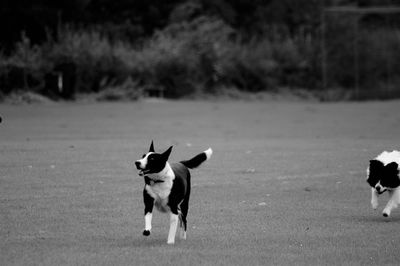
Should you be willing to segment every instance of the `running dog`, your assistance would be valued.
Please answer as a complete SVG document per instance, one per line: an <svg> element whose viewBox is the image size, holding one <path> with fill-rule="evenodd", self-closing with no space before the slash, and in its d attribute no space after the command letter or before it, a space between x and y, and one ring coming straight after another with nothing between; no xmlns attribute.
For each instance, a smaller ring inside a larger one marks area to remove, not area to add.
<svg viewBox="0 0 400 266"><path fill-rule="evenodd" d="M376 209L378 206L378 196L388 190L389 196L389 200L386 206L383 211L383 217L389 217L393 209L397 207L400 202L400 179L399 175L400 155L400 151L394 151L390 152L384 151L375 158L376 159L370 160L369 166L367 170L367 182L372 188L371 204L373 209Z"/></svg>
<svg viewBox="0 0 400 266"><path fill-rule="evenodd" d="M179 223L181 239L186 239L187 225L187 217L189 206L191 176L189 170L197 167L210 158L213 152L211 148L197 155L191 159L175 163L169 163L168 160L172 150L172 146L162 153L155 153L153 142L152 140L148 154L143 154L142 159L135 161L135 166L139 171L139 175L144 177L145 185L143 190L145 227L142 235L149 236L152 228L151 224L153 207L154 205L160 212L165 212L170 214L170 225L167 243L174 245L177 228Z"/></svg>

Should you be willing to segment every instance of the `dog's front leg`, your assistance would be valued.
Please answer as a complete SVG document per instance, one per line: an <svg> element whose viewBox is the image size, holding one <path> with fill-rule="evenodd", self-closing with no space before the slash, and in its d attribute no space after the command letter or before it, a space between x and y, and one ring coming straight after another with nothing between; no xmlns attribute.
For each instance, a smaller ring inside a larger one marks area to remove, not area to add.
<svg viewBox="0 0 400 266"><path fill-rule="evenodd" d="M144 212L145 216L145 228L143 232L144 237L145 236L149 236L151 232L152 227L151 222L152 224L152 212L154 204L154 198L152 198L146 190L144 188L143 195L145 207Z"/></svg>
<svg viewBox="0 0 400 266"><path fill-rule="evenodd" d="M397 207L397 206L399 202L398 201L399 194L397 190L393 191L389 191L389 196L390 198L386 206L383 211L383 216L385 217L389 217L391 213L392 210Z"/></svg>
<svg viewBox="0 0 400 266"><path fill-rule="evenodd" d="M177 231L178 222L179 218L177 212L176 214L172 212L171 211L170 218L170 225L168 237L167 244L174 244L175 240L176 231Z"/></svg>
<svg viewBox="0 0 400 266"><path fill-rule="evenodd" d="M153 213L149 212L145 214L145 228L143 232L144 237L145 236L149 236L150 235L152 226L151 227L152 218L152 214Z"/></svg>
<svg viewBox="0 0 400 266"><path fill-rule="evenodd" d="M376 190L374 189L376 188L372 188L371 191L372 191L371 196L371 205L373 209L376 209L378 206L378 194Z"/></svg>

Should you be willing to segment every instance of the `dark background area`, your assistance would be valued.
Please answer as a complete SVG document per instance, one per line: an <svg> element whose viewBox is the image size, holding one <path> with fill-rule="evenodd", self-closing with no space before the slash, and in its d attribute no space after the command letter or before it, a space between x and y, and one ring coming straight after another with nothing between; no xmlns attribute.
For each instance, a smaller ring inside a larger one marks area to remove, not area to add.
<svg viewBox="0 0 400 266"><path fill-rule="evenodd" d="M238 1L212 0L194 1L129 0L114 1L108 0L75 0L71 1L63 0L59 1L39 0L32 1L24 0L9 1L11 0L2 1L0 21L2 34L1 39L2 45L10 49L20 39L21 31L25 31L27 35L33 42L38 43L47 40L46 31L55 32L60 24L69 23L83 27L96 26L100 25L105 29L119 26L121 31L125 29L126 37L132 37L139 38L149 36L156 30L162 29L171 23L192 19L196 16L205 15L217 16L236 29L249 36L255 35L262 30L263 25L274 23L287 25L291 33L295 33L297 29L307 26L316 28L319 22L318 11L320 1L292 0L279 1L275 0Z"/></svg>
<svg viewBox="0 0 400 266"><path fill-rule="evenodd" d="M324 8L333 6L350 7L397 7L400 2L395 0L324 1L310 0L216 0L163 1L159 0L85 0L61 1L39 0L3 0L0 7L0 91L3 96L15 91L34 91L55 98L73 98L76 92L105 92L104 98L128 98L135 99L147 91L161 92L167 97L177 98L198 93L219 94L232 89L249 92L275 91L281 88L299 88L323 93L327 88L339 89L345 92L360 87L369 92L383 89L390 98L400 79L398 59L400 38L398 32L400 13L385 13L373 12L362 15L351 13L323 13ZM323 81L322 64L324 54L327 60L327 75ZM62 87L56 84L62 73L64 82L68 78L69 84ZM340 92L338 98L346 98L345 94ZM352 26L357 23L357 33ZM326 29L324 37L322 26ZM373 72L373 81L369 78ZM362 66L357 69L354 64Z"/></svg>

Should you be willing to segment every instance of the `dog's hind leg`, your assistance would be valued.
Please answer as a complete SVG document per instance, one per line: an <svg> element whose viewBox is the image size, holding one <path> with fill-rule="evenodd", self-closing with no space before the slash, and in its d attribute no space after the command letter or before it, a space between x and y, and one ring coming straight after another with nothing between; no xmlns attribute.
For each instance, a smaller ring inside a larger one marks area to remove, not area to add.
<svg viewBox="0 0 400 266"><path fill-rule="evenodd" d="M187 236L187 218L189 207L189 203L191 188L191 180L190 173L187 179L187 190L184 198L181 204L180 203L181 217L181 223L180 238L186 240Z"/></svg>
<svg viewBox="0 0 400 266"><path fill-rule="evenodd" d="M145 223L145 228L143 232L144 237L145 236L149 236L151 232L152 226L152 212L154 204L154 199L150 196L146 190L144 188L143 195L145 207L144 211Z"/></svg>
<svg viewBox="0 0 400 266"><path fill-rule="evenodd" d="M186 217L185 218L182 214L179 216L179 220L180 224L179 222L180 231L179 235L180 239L186 240L186 234L187 228L186 230L187 226Z"/></svg>
<svg viewBox="0 0 400 266"><path fill-rule="evenodd" d="M183 219L181 212L179 215L179 235L180 239L184 239L185 241L186 237L186 232Z"/></svg>
<svg viewBox="0 0 400 266"><path fill-rule="evenodd" d="M188 199L186 199L182 202L181 206L180 221L180 238L186 240L187 228L187 223L188 205Z"/></svg>

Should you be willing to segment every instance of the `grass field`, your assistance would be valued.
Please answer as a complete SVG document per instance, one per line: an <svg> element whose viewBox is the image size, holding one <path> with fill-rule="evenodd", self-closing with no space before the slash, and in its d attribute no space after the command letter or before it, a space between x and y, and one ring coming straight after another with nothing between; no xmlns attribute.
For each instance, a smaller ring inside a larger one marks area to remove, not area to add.
<svg viewBox="0 0 400 266"><path fill-rule="evenodd" d="M400 260L400 209L395 210L390 218L382 218L381 211L387 199L383 197L378 212L370 208L370 190L365 180L365 171L369 160L383 150L400 149L400 101L351 103L273 102L214 102L176 101L154 102L144 101L136 103L109 103L95 104L67 103L32 105L0 105L0 114L3 118L0 128L0 265L327 265L398 265ZM132 162L146 152L153 138L156 150L162 150L173 144L172 162L188 158L211 146L215 152L212 159L200 168L192 171L193 188L188 220L188 239L169 247L166 243L169 223L168 215L155 212L152 235L146 238L141 235L144 227L142 195L143 181L136 173Z"/></svg>

